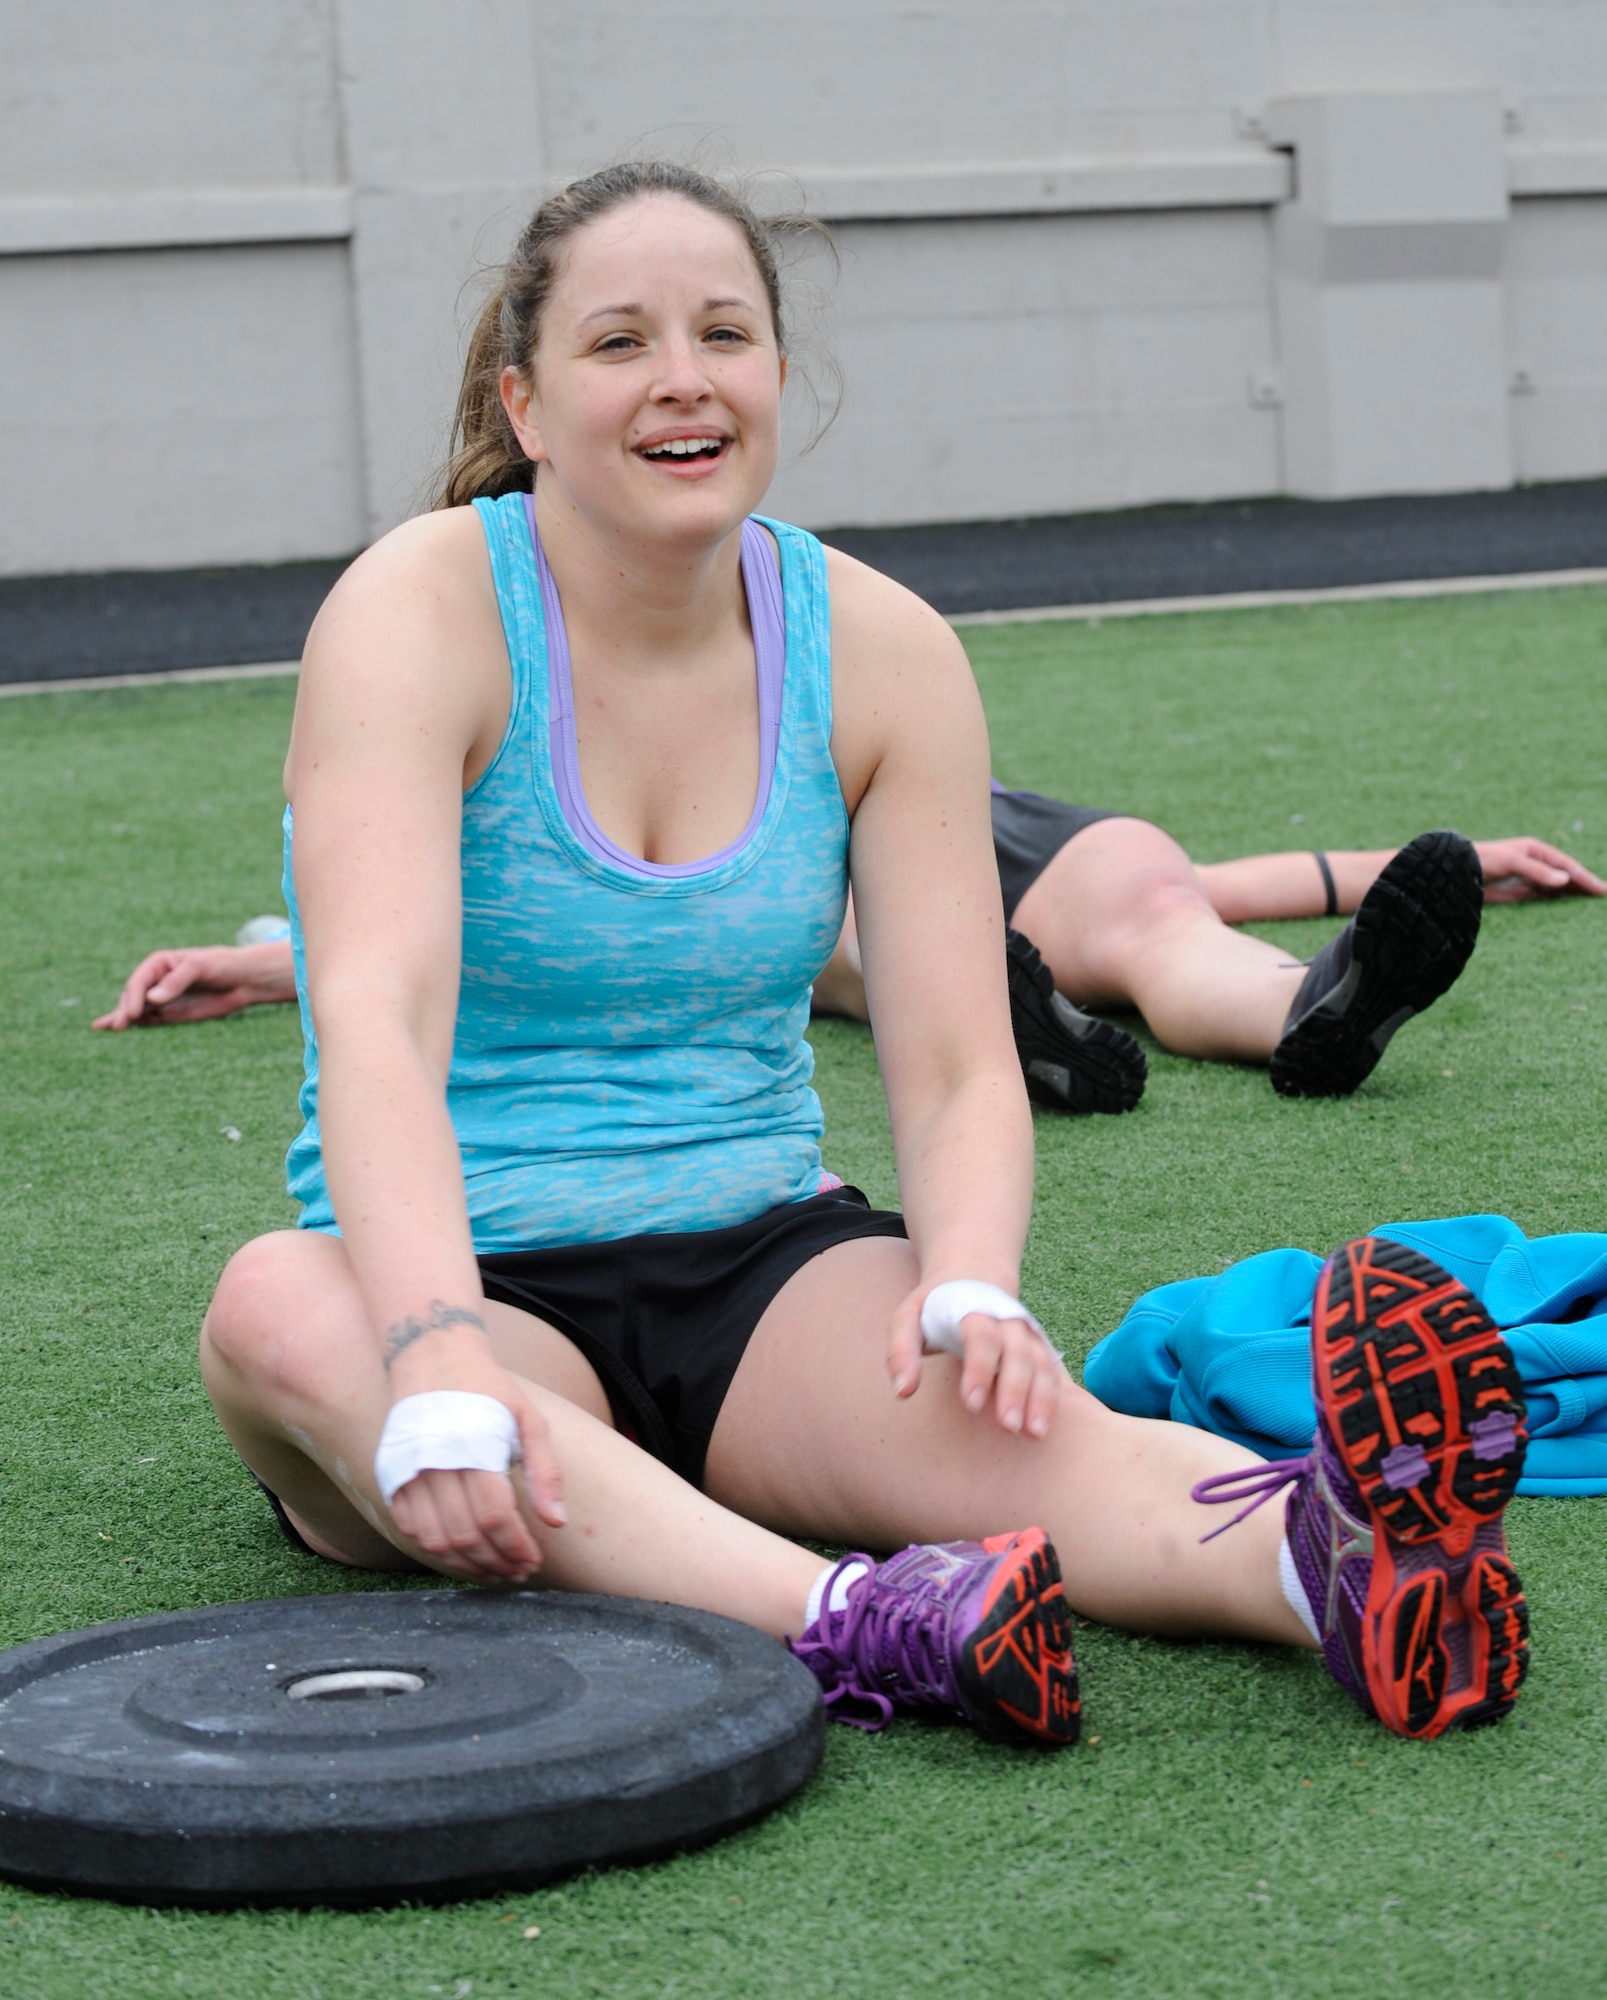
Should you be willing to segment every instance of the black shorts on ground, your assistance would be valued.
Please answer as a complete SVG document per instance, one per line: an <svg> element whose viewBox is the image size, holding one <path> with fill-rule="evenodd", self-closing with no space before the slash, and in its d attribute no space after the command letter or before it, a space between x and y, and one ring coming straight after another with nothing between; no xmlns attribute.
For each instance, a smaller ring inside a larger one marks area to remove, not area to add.
<svg viewBox="0 0 1607 2000"><path fill-rule="evenodd" d="M687 1480L701 1486L705 1456L721 1405L754 1330L771 1302L800 1267L838 1243L861 1238L906 1236L901 1215L871 1208L861 1191L846 1187L773 1208L747 1223L699 1232L636 1235L613 1241L483 1256L479 1260L486 1297L533 1313L575 1343L602 1381L618 1427Z"/></svg>
<svg viewBox="0 0 1607 2000"><path fill-rule="evenodd" d="M1005 791L992 794L992 827L1007 924L1012 921L1018 903L1062 846L1087 827L1107 819L1126 816L1111 811L1068 804L1025 791Z"/></svg>

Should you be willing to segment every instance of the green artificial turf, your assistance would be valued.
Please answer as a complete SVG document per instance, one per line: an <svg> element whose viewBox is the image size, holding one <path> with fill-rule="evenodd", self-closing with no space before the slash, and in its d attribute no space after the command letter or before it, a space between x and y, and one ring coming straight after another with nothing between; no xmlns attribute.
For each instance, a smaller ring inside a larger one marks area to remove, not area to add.
<svg viewBox="0 0 1607 2000"><path fill-rule="evenodd" d="M1603 1990L1607 1919L1601 1816L1607 1793L1607 1501L1518 1502L1510 1533L1531 1594L1537 1663L1516 1717L1501 1729L1421 1747L1390 1740L1343 1701L1314 1660L1246 1645L1171 1645L1081 1628L1086 1743L1059 1757L989 1748L961 1729L903 1726L876 1740L834 1729L821 1775L770 1820L705 1852L491 1902L367 1913L150 1911L0 1888L0 1992L12 2000L213 1996L346 2000L509 1994L1222 1996L1571 1995ZM212 1421L193 1366L194 1332L220 1265L240 1240L291 1220L280 1164L295 1125L296 1021L282 1008L195 1028L101 1038L86 1027L151 945L217 939L277 901L278 773L293 690L268 681L0 701L0 1042L1 1644L125 1614L269 1595L377 1587L290 1551ZM1389 845L1430 824L1545 835L1607 865L1607 595L1584 591L968 631L1005 780L1157 817L1203 860L1266 847ZM1039 1118L1039 1193L1025 1291L1076 1356L1144 1289L1285 1241L1320 1249L1380 1221L1495 1208L1533 1232L1603 1228L1603 1078L1607 1071L1607 906L1492 909L1470 971L1348 1103L1284 1103L1257 1072L1181 1062L1154 1050L1144 1104L1124 1119ZM884 1201L895 1189L869 1034L830 1023L816 1030L830 1165ZM1270 929L1304 952L1331 926Z"/></svg>

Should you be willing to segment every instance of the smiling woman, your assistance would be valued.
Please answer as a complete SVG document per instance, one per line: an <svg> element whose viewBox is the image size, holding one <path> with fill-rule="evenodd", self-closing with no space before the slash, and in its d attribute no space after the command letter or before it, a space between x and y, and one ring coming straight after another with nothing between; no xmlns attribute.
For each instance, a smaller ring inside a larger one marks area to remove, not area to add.
<svg viewBox="0 0 1607 2000"><path fill-rule="evenodd" d="M301 1227L248 1245L229 1264L202 1333L203 1370L222 1423L306 1546L334 1561L638 1595L726 1613L793 1642L837 1716L877 1728L898 1708L947 1710L994 1735L1055 1745L1075 1738L1078 1710L1068 1609L1161 1633L1216 1631L1313 1646L1368 1712L1416 1736L1502 1713L1522 1677L1521 1602L1499 1539L1523 1434L1463 1479L1473 1434L1444 1367L1412 1375L1413 1436L1438 1423L1406 1501L1339 1439L1292 1473L1287 1535L1272 1508L1207 1541L1203 1503L1257 1462L1208 1433L1117 1417L1076 1387L1017 1291L1033 1174L1031 1124L1011 1032L984 723L966 658L945 622L892 582L756 509L775 470L787 363L777 271L766 228L731 192L684 168L616 166L538 209L474 334L439 508L384 537L343 575L309 637L287 769L286 885L306 1039L305 1123L288 1163ZM840 934L850 881L907 1217L876 1210L824 1171L806 1023L810 991ZM1506 1393L1499 1338L1460 1294L1367 1255L1325 1278L1351 1355L1382 1337L1375 1316L1402 1291L1425 1293L1424 1351L1450 1343L1493 1397ZM897 1551L828 1565L789 1536ZM1363 1429L1396 1421L1375 1383Z"/></svg>
<svg viewBox="0 0 1607 2000"><path fill-rule="evenodd" d="M565 243L573 233L628 202L658 194L690 202L723 219L743 237L748 264L730 298L705 300L709 312L749 315L759 304L780 354L786 349L778 244L801 233L830 240L817 220L796 212L761 219L747 202L713 179L671 162L624 163L574 184L542 205L521 235L472 333L453 429L453 451L435 502L437 508L468 504L474 498L530 489L534 467L503 399L504 371L521 371L531 352L530 331L538 324L555 281ZM663 442L652 447L653 455L700 455L723 442L716 434L666 427ZM624 272L622 305L600 304L594 314L605 320L613 312L628 321L642 312L631 273ZM623 327L617 335L603 334L628 346L631 333ZM709 329L714 343L734 336Z"/></svg>

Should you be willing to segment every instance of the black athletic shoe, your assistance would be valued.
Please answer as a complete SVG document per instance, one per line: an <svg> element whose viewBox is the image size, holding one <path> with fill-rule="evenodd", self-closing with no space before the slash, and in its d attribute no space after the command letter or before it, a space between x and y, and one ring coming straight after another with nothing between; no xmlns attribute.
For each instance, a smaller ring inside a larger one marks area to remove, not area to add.
<svg viewBox="0 0 1607 2000"><path fill-rule="evenodd" d="M1351 1094L1373 1069L1395 1031L1441 996L1461 973L1476 943L1483 906L1483 873L1472 843L1456 832L1423 832L1391 860L1368 891L1351 922L1310 963L1269 1066L1273 1088L1285 1096L1338 1096Z"/></svg>
<svg viewBox="0 0 1607 2000"><path fill-rule="evenodd" d="M1017 930L1006 929L1006 946L1012 1026L1029 1096L1046 1107L1073 1113L1122 1113L1135 1107L1142 1093L1148 1069L1143 1049L1131 1035L1078 1009L1055 989L1051 975L1031 941Z"/></svg>

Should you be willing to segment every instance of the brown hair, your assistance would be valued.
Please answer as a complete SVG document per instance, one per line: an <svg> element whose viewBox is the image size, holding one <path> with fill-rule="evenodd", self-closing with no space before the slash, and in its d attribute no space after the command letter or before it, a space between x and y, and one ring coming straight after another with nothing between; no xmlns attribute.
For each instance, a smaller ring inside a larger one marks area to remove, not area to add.
<svg viewBox="0 0 1607 2000"><path fill-rule="evenodd" d="M504 367L527 365L535 349L540 318L557 277L564 243L590 222L645 195L675 194L731 222L741 231L762 278L778 344L785 348L777 241L785 233L801 230L824 236L821 225L799 214L762 219L743 194L690 166L651 159L615 164L582 178L540 204L524 228L472 330L452 426L450 453L432 505L440 509L531 488L534 469L514 434L501 401L500 380Z"/></svg>

